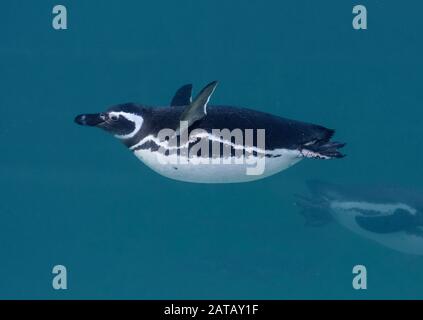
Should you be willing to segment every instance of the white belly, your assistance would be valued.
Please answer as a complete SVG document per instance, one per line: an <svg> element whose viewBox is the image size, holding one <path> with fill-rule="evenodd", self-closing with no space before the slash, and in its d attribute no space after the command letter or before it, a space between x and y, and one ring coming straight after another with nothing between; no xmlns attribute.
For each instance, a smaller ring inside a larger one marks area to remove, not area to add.
<svg viewBox="0 0 423 320"><path fill-rule="evenodd" d="M381 234L371 232L360 227L354 218L362 213L353 209L348 209L340 207L335 201L331 206L334 218L342 225L346 228L363 237L374 241L382 245L397 251L409 254L418 255L423 255L423 239L421 236L410 234L404 231L400 231L391 233Z"/></svg>
<svg viewBox="0 0 423 320"><path fill-rule="evenodd" d="M169 178L181 181L200 183L232 183L253 181L264 178L284 170L290 167L302 159L298 151L288 150L278 150L279 157L268 158L262 157L259 159L250 155L249 159L238 158L237 163L233 160L232 163L212 163L210 160L209 163L199 163L200 158L196 157L188 159L179 159L183 161L177 161L177 159L172 159L168 156L158 156L156 152L152 152L147 149L141 149L134 152L137 157L153 170L162 175Z"/></svg>

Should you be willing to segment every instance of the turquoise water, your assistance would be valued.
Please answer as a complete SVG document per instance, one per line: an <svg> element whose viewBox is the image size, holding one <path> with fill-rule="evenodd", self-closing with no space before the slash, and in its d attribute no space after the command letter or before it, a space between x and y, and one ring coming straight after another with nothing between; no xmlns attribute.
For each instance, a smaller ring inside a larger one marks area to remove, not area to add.
<svg viewBox="0 0 423 320"><path fill-rule="evenodd" d="M293 195L306 192L305 180L317 179L344 184L393 184L410 188L423 189L421 165L423 158L422 143L423 5L412 2L400 5L397 1L362 1L368 11L368 30L354 30L351 26L353 1L180 1L61 1L68 9L68 29L59 31L51 27L53 1L15 1L1 4L0 23L1 116L0 121L1 152L0 169L0 298L116 298L120 299L187 298L256 298L277 299L300 298L422 298L423 280L423 258L399 253L359 237L335 224L320 228L306 227ZM288 170L263 180L246 184L218 185L191 184L169 180L151 171L114 139L98 130L79 127L72 120L79 113L101 111L113 104L131 101L149 104L166 105L179 85L192 82L197 90L214 79L221 81L211 101L216 104L240 105L287 117L321 124L337 130L336 139L347 142L345 159L330 161L305 160ZM363 263L368 269L368 290L355 291L352 287L352 267ZM54 290L51 285L53 265L65 265L68 272L68 290Z"/></svg>

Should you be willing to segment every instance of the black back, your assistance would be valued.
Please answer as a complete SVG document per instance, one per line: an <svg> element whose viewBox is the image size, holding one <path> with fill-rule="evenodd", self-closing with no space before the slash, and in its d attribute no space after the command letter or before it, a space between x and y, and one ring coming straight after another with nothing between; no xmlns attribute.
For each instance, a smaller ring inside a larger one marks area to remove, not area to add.
<svg viewBox="0 0 423 320"><path fill-rule="evenodd" d="M283 118L266 113L244 108L228 106L208 106L207 111L207 116L203 119L193 124L189 130L200 128L209 132L213 129L227 129L232 130L238 128L242 130L249 129L265 129L265 141L267 150L272 150L281 148L288 149L296 149L311 141L328 141L335 131L321 126ZM147 108L140 106L139 112L144 118L144 122L142 128L137 136L125 142L126 146L131 146L135 144L144 137L150 134L156 136L161 129L167 128L175 130L179 127L179 118L185 107L173 107ZM130 108L134 110L135 104Z"/></svg>

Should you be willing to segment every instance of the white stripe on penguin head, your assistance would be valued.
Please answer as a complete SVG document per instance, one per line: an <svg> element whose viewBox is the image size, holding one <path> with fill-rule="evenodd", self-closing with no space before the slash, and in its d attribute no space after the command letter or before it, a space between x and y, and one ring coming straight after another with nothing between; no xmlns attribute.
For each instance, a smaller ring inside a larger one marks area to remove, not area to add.
<svg viewBox="0 0 423 320"><path fill-rule="evenodd" d="M118 117L121 116L132 122L133 122L135 127L133 131L127 134L121 135L115 135L116 138L123 139L128 139L134 137L141 128L144 120L143 119L140 115L138 115L131 113L124 112L120 111L121 112L109 112L109 117L116 116Z"/></svg>

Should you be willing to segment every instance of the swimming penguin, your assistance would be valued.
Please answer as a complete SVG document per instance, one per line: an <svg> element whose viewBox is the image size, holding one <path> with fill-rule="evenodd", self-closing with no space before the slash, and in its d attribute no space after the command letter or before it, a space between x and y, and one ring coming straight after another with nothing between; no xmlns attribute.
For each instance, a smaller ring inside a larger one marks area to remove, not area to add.
<svg viewBox="0 0 423 320"><path fill-rule="evenodd" d="M81 125L98 127L112 134L121 141L142 161L153 170L166 177L182 181L201 183L226 183L251 181L269 176L286 169L305 158L329 159L344 157L337 149L341 148L346 144L330 141L335 131L321 126L282 118L270 114L243 108L228 106L209 106L208 103L217 85L216 80L203 88L196 98L192 99L192 85L188 84L181 87L175 94L168 107L152 107L131 103L116 105L101 113L77 115L75 122Z"/></svg>
<svg viewBox="0 0 423 320"><path fill-rule="evenodd" d="M307 185L313 197L298 196L297 204L303 209L301 213L305 216L308 225L319 226L335 221L349 230L363 237L374 241L389 248L408 254L423 255L423 193L392 187L375 187L371 188L365 187L345 187L318 181L309 181Z"/></svg>

